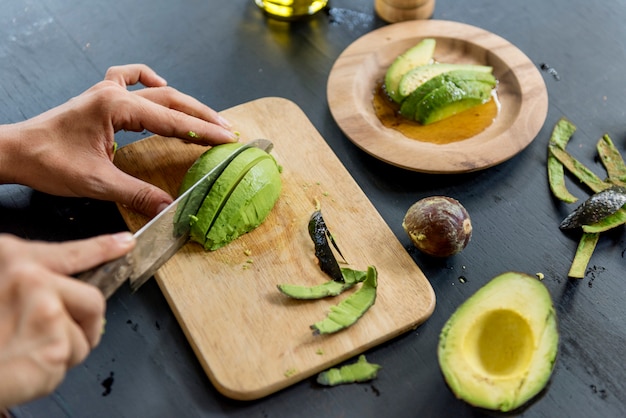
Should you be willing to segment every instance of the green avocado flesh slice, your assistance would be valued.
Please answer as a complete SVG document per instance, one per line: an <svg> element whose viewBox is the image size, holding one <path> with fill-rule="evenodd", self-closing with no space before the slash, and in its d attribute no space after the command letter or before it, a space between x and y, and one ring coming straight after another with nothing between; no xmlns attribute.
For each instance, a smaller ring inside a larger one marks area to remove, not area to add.
<svg viewBox="0 0 626 418"><path fill-rule="evenodd" d="M313 286L308 286L289 284L280 284L276 287L284 294L295 299L310 300L336 296L365 280L367 276L366 272L345 268L341 268L343 281L329 280L321 284Z"/></svg>
<svg viewBox="0 0 626 418"><path fill-rule="evenodd" d="M376 299L377 279L377 269L373 266L368 266L366 279L358 290L337 305L331 307L329 312L326 318L310 326L314 334L329 334L337 332L354 324L365 314L370 307L374 305Z"/></svg>
<svg viewBox="0 0 626 418"><path fill-rule="evenodd" d="M207 231L204 243L205 250L215 250L227 244L236 238L258 227L266 218L280 195L282 184L280 180L280 174L275 160L269 155L261 150L265 155L256 159L239 179L235 187L231 191L226 200L222 202L222 206L212 225Z"/></svg>
<svg viewBox="0 0 626 418"><path fill-rule="evenodd" d="M230 143L213 147L206 151L195 161L186 174L179 189L179 195L181 195L196 183L207 173L224 160L229 157L244 145L238 143ZM193 191L179 207L176 213L175 222L178 232L182 229L184 224L188 224L196 221L196 214L199 208L209 191L211 186L221 173L217 171L213 176Z"/></svg>
<svg viewBox="0 0 626 418"><path fill-rule="evenodd" d="M206 235L231 193L248 170L261 159L270 157L264 152L255 148L251 148L244 151L231 162L215 182L204 200L196 215L196 221L191 224L191 239L204 245Z"/></svg>
<svg viewBox="0 0 626 418"><path fill-rule="evenodd" d="M407 97L401 105L400 112L403 116L417 121L424 125L430 124L454 115L475 106L485 103L491 99L491 93L496 84L496 79L492 74L476 71L452 71L435 77L423 84Z"/></svg>
<svg viewBox="0 0 626 418"><path fill-rule="evenodd" d="M492 67L488 66L469 64L457 64L435 63L436 64L425 65L414 68L402 77L399 88L399 93L402 98L403 99L409 95L427 81L441 74L453 71L473 71L485 73L492 73Z"/></svg>
<svg viewBox="0 0 626 418"><path fill-rule="evenodd" d="M400 103L403 97L399 94L399 86L403 76L415 67L425 65L431 62L436 44L435 39L427 38L422 40L417 44L407 50L402 54L395 58L385 74L384 87L387 94L395 102Z"/></svg>
<svg viewBox="0 0 626 418"><path fill-rule="evenodd" d="M258 148L252 147L243 150L227 165L208 191L193 192L189 199L201 200L201 204L195 213L183 210L180 220L191 224L190 238L204 246L208 250L220 248L244 233L249 232L264 221L278 199L282 186L279 166L271 155ZM181 194L208 172L244 145L240 143L231 143L216 146L207 151L199 157L188 171L180 187Z"/></svg>

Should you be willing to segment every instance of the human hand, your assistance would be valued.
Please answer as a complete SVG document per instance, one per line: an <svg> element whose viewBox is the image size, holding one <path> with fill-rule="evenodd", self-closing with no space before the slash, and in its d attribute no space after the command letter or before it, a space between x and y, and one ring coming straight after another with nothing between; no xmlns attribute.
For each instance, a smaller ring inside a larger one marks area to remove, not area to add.
<svg viewBox="0 0 626 418"><path fill-rule="evenodd" d="M130 232L111 235L105 235L89 239L58 243L28 242L6 234L0 234L0 410L49 394L63 379L68 369L83 361L93 347L99 343L103 329L105 300L97 288L67 276L83 271L127 253L135 244Z"/></svg>
<svg viewBox="0 0 626 418"><path fill-rule="evenodd" d="M145 129L162 136L175 137L203 144L216 144L236 141L237 137L230 129L230 124L216 112L193 98L167 86L165 81L147 66L140 64L110 67L106 74L105 79L78 96L61 105L27 121L0 127L0 182L22 184L53 195L89 197L117 202L152 217L172 201L172 197L163 190L124 173L112 163L114 147L114 133L120 130L141 131ZM146 88L129 91L126 86L142 83Z"/></svg>

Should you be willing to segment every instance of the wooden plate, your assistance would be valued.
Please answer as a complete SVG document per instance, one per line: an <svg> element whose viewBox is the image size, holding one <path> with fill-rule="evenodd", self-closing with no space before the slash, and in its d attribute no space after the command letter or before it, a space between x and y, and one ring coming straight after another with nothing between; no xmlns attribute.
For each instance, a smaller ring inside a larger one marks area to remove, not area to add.
<svg viewBox="0 0 626 418"><path fill-rule="evenodd" d="M402 22L383 27L360 38L343 51L332 68L327 85L327 96L331 113L342 130L354 144L378 159L402 168L426 173L458 173L474 171L490 167L510 159L531 143L545 122L548 106L548 96L543 78L535 66L525 54L503 38L482 29L465 24L449 21L422 20ZM434 57L438 62L491 65L499 83L497 92L501 107L499 114L488 128L479 134L466 140L441 145L409 138L398 131L384 127L375 113L372 102L377 83L381 82L387 69L394 59L423 38L434 38L437 42Z"/></svg>

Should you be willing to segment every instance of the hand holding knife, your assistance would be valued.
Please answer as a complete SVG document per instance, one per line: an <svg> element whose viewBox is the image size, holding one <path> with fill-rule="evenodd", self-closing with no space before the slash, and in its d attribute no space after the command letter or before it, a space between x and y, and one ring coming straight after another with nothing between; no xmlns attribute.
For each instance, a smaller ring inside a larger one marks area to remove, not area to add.
<svg viewBox="0 0 626 418"><path fill-rule="evenodd" d="M233 159L244 150L250 147L256 147L269 152L273 145L268 139L256 139L237 149L228 157L206 174L197 182L182 194L164 210L135 233L136 244L132 251L124 256L111 261L79 275L78 279L94 285L102 291L106 298L110 297L128 278L132 291L136 291L142 285L189 240L189 223L184 220L186 216L182 216L183 221L179 222L182 212L195 214L204 199L189 199L199 193L206 195L215 181Z"/></svg>

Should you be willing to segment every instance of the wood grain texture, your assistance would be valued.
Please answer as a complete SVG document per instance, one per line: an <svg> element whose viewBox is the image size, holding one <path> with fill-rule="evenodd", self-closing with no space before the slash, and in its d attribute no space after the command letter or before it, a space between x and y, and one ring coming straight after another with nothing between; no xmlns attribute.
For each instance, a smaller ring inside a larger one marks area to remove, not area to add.
<svg viewBox="0 0 626 418"><path fill-rule="evenodd" d="M402 168L429 173L456 173L471 172L493 166L511 158L530 144L542 127L547 115L548 97L544 81L536 67L523 52L501 37L479 28L461 23L437 20L421 20L392 24L366 34L346 48L333 65L327 85L328 102L333 116L344 133L360 148L379 159ZM434 38L437 42L434 58L437 62L491 65L498 82L497 93L501 108L494 122L483 132L467 140L446 144L437 144L411 139L395 130L384 127L376 115L372 104L373 94L377 84L382 81L388 67L396 57L424 38Z"/></svg>
<svg viewBox="0 0 626 418"><path fill-rule="evenodd" d="M222 114L235 124L244 142L259 137L271 139L275 145L272 153L282 167L283 191L279 200L264 224L216 252L205 252L199 244L189 243L157 272L156 279L209 378L220 392L231 398L245 400L260 398L319 372L418 326L432 314L435 304L435 296L431 285L356 183L301 110L292 102L279 98L264 98L226 110ZM365 270L369 264L378 268L379 282L376 304L351 328L330 336L313 336L309 326L326 315L330 307L347 297L353 290L335 298L317 301L294 301L281 294L276 287L278 283L317 284L327 280L316 264L313 245L307 230L308 221L318 203L325 219L351 268ZM154 136L120 148L114 161L122 170L159 186L174 195L187 169L206 148L174 139ZM120 206L121 213L131 230L138 230L148 219Z"/></svg>
<svg viewBox="0 0 626 418"><path fill-rule="evenodd" d="M431 17L434 11L436 2L435 0L376 0L374 3L375 10L379 17L388 22L396 22L419 19L427 19Z"/></svg>

